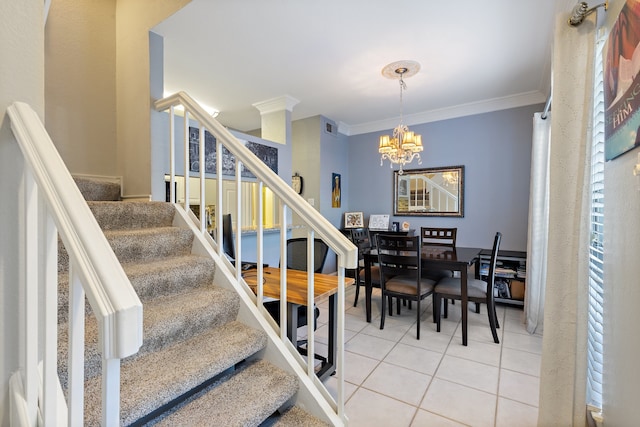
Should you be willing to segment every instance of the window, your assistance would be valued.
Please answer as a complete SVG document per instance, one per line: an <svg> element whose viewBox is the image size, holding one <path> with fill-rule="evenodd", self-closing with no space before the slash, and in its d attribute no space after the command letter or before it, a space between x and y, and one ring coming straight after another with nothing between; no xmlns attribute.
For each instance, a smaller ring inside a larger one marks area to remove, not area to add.
<svg viewBox="0 0 640 427"><path fill-rule="evenodd" d="M600 39L596 46L594 89L594 104L591 169L590 237L589 256L589 297L587 366L587 404L597 408L602 408L603 339L603 238L604 178L604 103L603 80L603 53L604 39Z"/></svg>

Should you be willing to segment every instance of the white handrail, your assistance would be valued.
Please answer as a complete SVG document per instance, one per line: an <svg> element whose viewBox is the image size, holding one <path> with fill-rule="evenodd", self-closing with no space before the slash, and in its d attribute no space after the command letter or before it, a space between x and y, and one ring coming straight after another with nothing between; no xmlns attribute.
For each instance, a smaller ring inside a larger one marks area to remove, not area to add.
<svg viewBox="0 0 640 427"><path fill-rule="evenodd" d="M156 110L161 111L167 110L172 106L183 105L190 116L201 124L215 136L221 140L223 145L243 163L256 177L267 185L280 199L296 213L305 219L315 230L319 237L326 241L336 253L342 253L346 256L345 264L354 268L357 263L357 248L324 217L315 209L309 209L310 205L299 195L281 178L268 167L223 126L203 109L200 105L184 92L179 92L154 103ZM218 209L215 215L222 214Z"/></svg>
<svg viewBox="0 0 640 427"><path fill-rule="evenodd" d="M313 236L322 239L336 254L338 259L337 324L337 335L338 341L336 373L338 394L336 412L340 418L346 421L344 410L344 350L342 344L344 340L344 289L345 269L355 269L358 261L357 248L323 216L299 195L281 178L268 167L186 93L179 92L166 98L156 101L155 106L157 111L169 110L170 120L170 159L174 159L173 150L178 150L173 138L174 120L174 108L181 105L184 109L184 125L185 129L183 141L184 157L184 192L188 194L188 180L190 173L187 160L188 152L188 128L190 119L199 123L200 129L199 135L200 159L204 159L204 141L205 129L211 133L216 139L217 164L216 177L222 178L222 147L226 148L236 159L235 189L238 196L234 210L239 213L242 211L241 192L241 165L245 166L257 178L259 189L264 185L271 190L280 201L280 213L281 259L286 259L285 237L287 229L287 211L295 213L308 230L309 242L313 242ZM197 224L205 234L203 223L205 200L203 181L206 173L203 161L200 161L199 172L194 174L200 178L200 194L198 198L200 209L200 218ZM316 378L313 369L313 342L314 338L313 321L308 321L309 358L312 362L307 365L307 376ZM258 278L262 278L263 236L261 218L257 230ZM222 179L217 179L216 224L221 224L223 210ZM313 274L309 276L308 303L308 318L313 320ZM281 305L286 305L286 269L281 269L282 282ZM281 310L281 338L286 340L286 310ZM242 259L240 233L236 233L236 261ZM170 187L173 192L175 167L172 163L170 167ZM222 242L222 227L217 227L215 242ZM313 249L307 252L308 266L313 266ZM189 198L193 199L193 195L185 196L185 210L189 212ZM263 200L259 195L257 209L261 216ZM262 281L258 280L257 296L262 296ZM241 229L241 215L237 214L237 230ZM262 298L257 298L256 306L262 308ZM236 279L241 280L239 267L236 271ZM218 243L217 251L222 255L222 245Z"/></svg>
<svg viewBox="0 0 640 427"><path fill-rule="evenodd" d="M35 111L28 104L16 102L7 109L13 132L24 157L27 170L24 178L27 182L32 180L36 188L37 200L24 207L26 217L34 217L31 212L34 208L38 214L46 213L44 219L34 222L55 224L37 232L51 236L51 228L55 228L68 253L70 270L70 292L76 292L74 283L82 287L79 295L85 294L98 321L100 350L103 358L103 396L108 395L103 401L102 425L117 425L119 421L119 386L114 388L114 380L119 377L119 364L117 360L136 353L142 345L143 338L142 323L142 304L84 199ZM57 246L46 242L48 238L28 239L27 245L38 244L35 250L45 252L44 260L48 260L49 266L41 267L39 286L57 284L57 269L51 267L51 259L56 258ZM44 389L54 390L49 383L57 380L57 373L49 367L53 362L45 360ZM38 374L38 367L31 362L24 365L25 377ZM84 336L70 342L70 354L84 346ZM45 358L51 358L51 341L56 338L47 336ZM82 409L73 408L76 402L69 401L70 414L75 413L82 417ZM80 310L84 322L84 300L77 303L81 308L71 306L73 310ZM83 396L83 391L73 388L69 395ZM69 424L82 425L81 419L69 419ZM70 363L68 367L70 375L77 369ZM40 328L44 322L36 318L35 324ZM35 331L29 330L29 335L40 335ZM74 380L84 386L83 378ZM70 337L80 335L71 330ZM44 306L58 302L45 301ZM43 404L44 408L56 406ZM47 334L52 334L50 327Z"/></svg>

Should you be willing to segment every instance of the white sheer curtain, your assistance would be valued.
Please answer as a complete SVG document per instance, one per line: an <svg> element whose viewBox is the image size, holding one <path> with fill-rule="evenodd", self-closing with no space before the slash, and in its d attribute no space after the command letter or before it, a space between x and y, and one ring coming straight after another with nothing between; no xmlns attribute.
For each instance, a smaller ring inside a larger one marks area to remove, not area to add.
<svg viewBox="0 0 640 427"><path fill-rule="evenodd" d="M527 282L525 302L525 312L526 328L529 333L541 333L543 329L545 286L547 267L547 247L549 208L549 160L551 117L552 113L548 113L546 118L542 118L542 113L535 113L533 119L533 129L531 167L529 213L528 245L527 254Z"/></svg>
<svg viewBox="0 0 640 427"><path fill-rule="evenodd" d="M541 368L538 426L584 426L586 421L586 341L588 297L589 185L593 83L593 67L595 31L595 13L578 27L570 27L567 23L567 13L560 13L556 18L553 53L553 115L551 125L551 140L549 156L549 219L546 287L545 298L543 348Z"/></svg>

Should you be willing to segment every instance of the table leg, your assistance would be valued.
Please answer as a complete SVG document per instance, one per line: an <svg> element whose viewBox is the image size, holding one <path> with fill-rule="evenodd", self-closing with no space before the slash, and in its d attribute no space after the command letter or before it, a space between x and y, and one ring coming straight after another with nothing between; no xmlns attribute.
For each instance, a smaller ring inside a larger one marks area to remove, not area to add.
<svg viewBox="0 0 640 427"><path fill-rule="evenodd" d="M287 336L292 343L297 349L297 335L298 313L298 306L300 305L288 302L287 305Z"/></svg>
<svg viewBox="0 0 640 427"><path fill-rule="evenodd" d="M465 267L460 270L461 280L461 299L462 321L462 344L467 347L467 332L468 310L468 291L467 268Z"/></svg>
<svg viewBox="0 0 640 427"><path fill-rule="evenodd" d="M334 373L335 374L337 350L337 301L336 294L332 294L329 298L329 310L328 325L329 329L328 340L328 348L327 361L322 364L321 368L317 374L321 381Z"/></svg>

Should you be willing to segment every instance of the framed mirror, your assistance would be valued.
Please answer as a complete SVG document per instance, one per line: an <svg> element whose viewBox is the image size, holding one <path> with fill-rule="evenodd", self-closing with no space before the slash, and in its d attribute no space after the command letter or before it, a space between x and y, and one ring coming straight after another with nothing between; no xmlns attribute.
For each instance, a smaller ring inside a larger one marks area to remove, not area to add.
<svg viewBox="0 0 640 427"><path fill-rule="evenodd" d="M406 170L401 175L398 171L394 171L394 216L431 216L464 217L464 166L451 166L446 167Z"/></svg>

